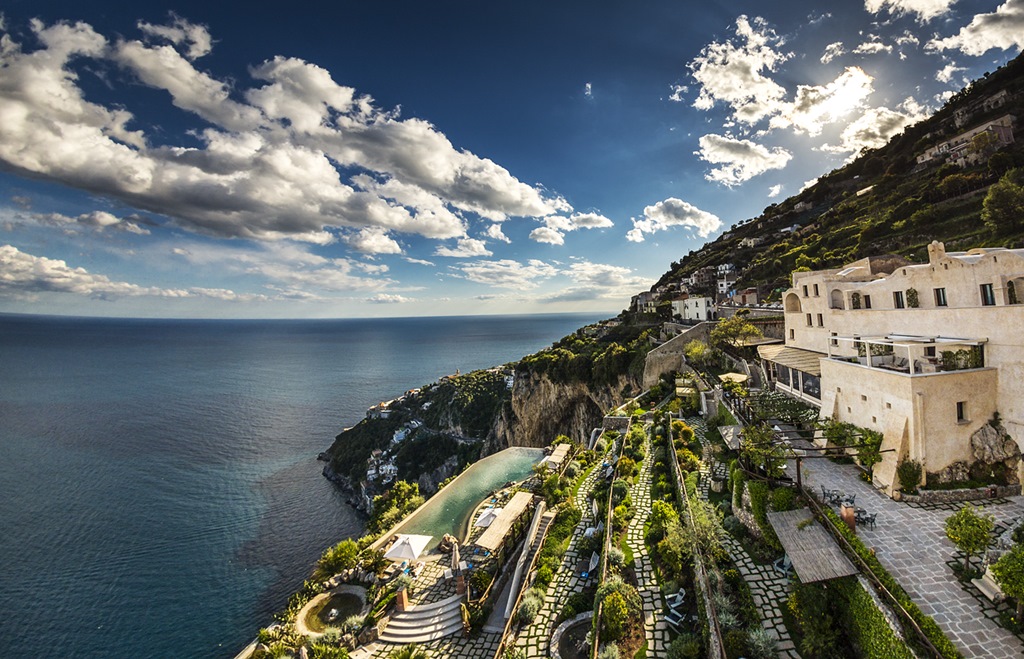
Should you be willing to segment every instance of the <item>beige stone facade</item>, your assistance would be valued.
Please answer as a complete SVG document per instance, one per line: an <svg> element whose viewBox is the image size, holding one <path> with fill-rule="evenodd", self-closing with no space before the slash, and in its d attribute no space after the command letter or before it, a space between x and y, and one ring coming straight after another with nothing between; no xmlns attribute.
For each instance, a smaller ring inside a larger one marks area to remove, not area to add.
<svg viewBox="0 0 1024 659"><path fill-rule="evenodd" d="M780 380L779 388L820 406L822 417L831 417L884 433L883 449L892 449L875 469L875 482L886 489L896 485L895 468L898 461L905 458L921 461L927 473L936 474L958 462L973 462L971 436L998 412L1007 433L1024 448L1024 303L1024 250L978 249L963 253L946 253L941 243L931 243L928 263L911 264L897 257L861 259L842 269L793 273L793 287L783 295L786 331L787 352L774 351L778 361L766 356L770 371ZM820 368L807 367L816 360Z"/></svg>

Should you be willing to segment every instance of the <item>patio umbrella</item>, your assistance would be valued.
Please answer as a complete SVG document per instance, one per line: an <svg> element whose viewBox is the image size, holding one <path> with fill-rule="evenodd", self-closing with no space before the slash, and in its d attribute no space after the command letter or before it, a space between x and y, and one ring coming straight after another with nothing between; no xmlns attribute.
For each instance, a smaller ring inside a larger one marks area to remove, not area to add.
<svg viewBox="0 0 1024 659"><path fill-rule="evenodd" d="M452 557L452 561L451 565L453 574L456 575L460 574L460 569L459 565L460 561L460 556L459 545L457 542L453 544L451 559Z"/></svg>
<svg viewBox="0 0 1024 659"><path fill-rule="evenodd" d="M385 558L394 561L411 561L416 559L423 551L432 538L432 536L405 534L400 534L397 540L385 554Z"/></svg>
<svg viewBox="0 0 1024 659"><path fill-rule="evenodd" d="M502 508L488 508L480 515L474 524L475 527L489 527L493 521L497 518L499 512L501 512Z"/></svg>
<svg viewBox="0 0 1024 659"><path fill-rule="evenodd" d="M748 376L744 374L731 372L718 376L722 382L733 382L739 384L748 381Z"/></svg>
<svg viewBox="0 0 1024 659"><path fill-rule="evenodd" d="M599 554L597 552L593 552L589 564L589 571L592 572L598 567L600 560Z"/></svg>

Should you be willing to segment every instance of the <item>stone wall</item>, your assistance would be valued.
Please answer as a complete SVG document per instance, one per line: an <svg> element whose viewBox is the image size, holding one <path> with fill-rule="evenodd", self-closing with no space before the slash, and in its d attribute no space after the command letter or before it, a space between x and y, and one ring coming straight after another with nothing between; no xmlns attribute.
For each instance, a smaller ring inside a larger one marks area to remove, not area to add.
<svg viewBox="0 0 1024 659"><path fill-rule="evenodd" d="M920 490L918 495L912 495L905 493L901 493L901 500L908 503L930 504L935 503L950 503L979 500L993 498L1003 498L1021 495L1021 484L1016 485L983 487L983 488L945 490Z"/></svg>

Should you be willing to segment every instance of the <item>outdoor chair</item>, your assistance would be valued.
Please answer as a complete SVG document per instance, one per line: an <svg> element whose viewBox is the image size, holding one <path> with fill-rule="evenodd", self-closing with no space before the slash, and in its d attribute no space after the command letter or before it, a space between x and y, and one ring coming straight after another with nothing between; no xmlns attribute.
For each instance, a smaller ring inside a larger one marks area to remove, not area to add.
<svg viewBox="0 0 1024 659"><path fill-rule="evenodd" d="M774 569L787 577L792 571L792 564L788 555L786 555L776 560L773 564Z"/></svg>
<svg viewBox="0 0 1024 659"><path fill-rule="evenodd" d="M685 596L685 590L680 588L678 592L667 599L668 606L673 609L677 608L684 602Z"/></svg>
<svg viewBox="0 0 1024 659"><path fill-rule="evenodd" d="M878 513L873 513L871 514L865 514L864 517L863 523L873 529L875 528L875 521Z"/></svg>
<svg viewBox="0 0 1024 659"><path fill-rule="evenodd" d="M856 494L851 494L849 495L844 495L842 498L842 502L844 502L851 506L855 505Z"/></svg>
<svg viewBox="0 0 1024 659"><path fill-rule="evenodd" d="M665 615L665 621L675 629L680 632L683 621L683 617L681 614L671 611Z"/></svg>

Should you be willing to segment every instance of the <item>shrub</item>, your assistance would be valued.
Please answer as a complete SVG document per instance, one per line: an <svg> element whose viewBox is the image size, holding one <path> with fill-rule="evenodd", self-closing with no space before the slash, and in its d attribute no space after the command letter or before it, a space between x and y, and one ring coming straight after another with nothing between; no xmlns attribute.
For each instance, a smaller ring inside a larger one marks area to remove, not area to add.
<svg viewBox="0 0 1024 659"><path fill-rule="evenodd" d="M624 562L625 556L624 552L616 547L611 547L609 551L607 559L609 564L616 567L621 566Z"/></svg>
<svg viewBox="0 0 1024 659"><path fill-rule="evenodd" d="M782 512L792 510L795 508L796 495L793 489L786 487L781 487L771 491L771 503L773 511Z"/></svg>
<svg viewBox="0 0 1024 659"><path fill-rule="evenodd" d="M325 575L332 575L347 569L355 568L358 563L359 548L357 543L350 539L346 539L331 547L326 550L318 561L318 569Z"/></svg>
<svg viewBox="0 0 1024 659"><path fill-rule="evenodd" d="M723 644L726 654L730 657L741 657L746 655L747 651L747 634L743 631L739 629L729 629L723 636Z"/></svg>
<svg viewBox="0 0 1024 659"><path fill-rule="evenodd" d="M534 588L527 591L521 600L517 615L520 622L527 625L533 622L542 607L544 594L540 591Z"/></svg>
<svg viewBox="0 0 1024 659"><path fill-rule="evenodd" d="M762 533L767 544L777 551L782 548L780 543L773 529L767 519L768 487L766 483L758 481L751 481L748 485L748 490L751 502L751 511Z"/></svg>
<svg viewBox="0 0 1024 659"><path fill-rule="evenodd" d="M600 647L598 655L598 659L620 659L620 654L617 646L613 644L607 644Z"/></svg>
<svg viewBox="0 0 1024 659"><path fill-rule="evenodd" d="M684 632L674 639L669 646L666 657L668 659L698 659L702 654L702 646L700 638L693 633Z"/></svg>
<svg viewBox="0 0 1024 659"><path fill-rule="evenodd" d="M613 592L603 599L601 613L602 637L611 640L617 640L621 637L629 622L629 613L627 603L620 592Z"/></svg>
<svg viewBox="0 0 1024 659"><path fill-rule="evenodd" d="M913 494L917 493L923 471L921 463L914 460L905 459L897 465L897 473L902 489L909 494Z"/></svg>
<svg viewBox="0 0 1024 659"><path fill-rule="evenodd" d="M747 643L751 657L754 659L774 659L777 655L777 639L762 627L755 627L748 632L747 639Z"/></svg>
<svg viewBox="0 0 1024 659"><path fill-rule="evenodd" d="M700 460L693 452L688 449L683 449L677 452L677 457L680 469L684 472L698 472L701 466Z"/></svg>
<svg viewBox="0 0 1024 659"><path fill-rule="evenodd" d="M493 580L493 576L487 571L482 569L474 571L470 578L470 584L477 593L481 594L486 590Z"/></svg>

